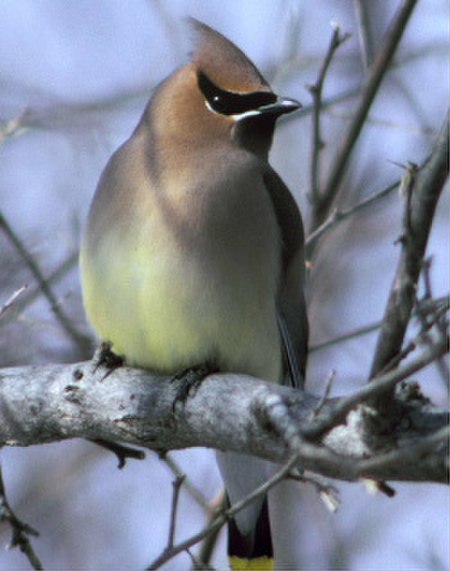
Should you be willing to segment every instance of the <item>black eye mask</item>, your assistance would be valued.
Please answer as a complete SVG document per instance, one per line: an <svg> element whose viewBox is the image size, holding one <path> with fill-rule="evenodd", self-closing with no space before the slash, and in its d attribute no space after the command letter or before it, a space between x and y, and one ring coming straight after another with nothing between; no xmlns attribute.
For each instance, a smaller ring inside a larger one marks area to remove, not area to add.
<svg viewBox="0 0 450 571"><path fill-rule="evenodd" d="M270 92L256 92L245 94L239 94L223 90L218 87L203 73L199 71L198 78L198 84L200 89L209 105L215 112L226 115L239 115L251 111L257 111L261 107L275 103L277 100L277 96Z"/></svg>

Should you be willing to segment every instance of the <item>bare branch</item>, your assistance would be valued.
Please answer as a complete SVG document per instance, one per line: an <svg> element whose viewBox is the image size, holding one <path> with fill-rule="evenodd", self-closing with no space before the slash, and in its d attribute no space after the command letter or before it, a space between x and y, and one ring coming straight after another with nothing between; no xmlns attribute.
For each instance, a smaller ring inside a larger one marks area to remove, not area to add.
<svg viewBox="0 0 450 571"><path fill-rule="evenodd" d="M3 478L2 470L0 464L0 521L5 521L9 523L12 529L12 538L10 546L13 547L18 547L24 553L33 569L38 571L44 569L32 546L29 537L31 535L36 537L40 534L33 528L19 519L12 510L7 499Z"/></svg>
<svg viewBox="0 0 450 571"><path fill-rule="evenodd" d="M373 383L368 384L357 391L357 393L341 399L335 406L333 411L328 414L328 417L318 418L311 426L306 429L306 434L310 437L319 438L338 423L343 421L351 410L358 404L371 401L381 394L387 391L392 391L399 382L406 379L436 359L448 352L448 340L443 338L440 342L424 351L420 356L403 367L378 376L373 379Z"/></svg>
<svg viewBox="0 0 450 571"><path fill-rule="evenodd" d="M323 199L321 203L321 210L318 214L316 223L320 223L327 214L331 204L336 196L347 168L352 151L362 129L375 96L388 69L404 32L417 0L404 0L385 36L383 43L372 65L358 105L353 118L348 128L332 165L323 193Z"/></svg>
<svg viewBox="0 0 450 571"><path fill-rule="evenodd" d="M285 463L273 476L245 497L223 512L218 514L216 518L202 530L188 539L169 549L164 551L156 560L152 562L148 569L153 571L159 568L165 563L183 551L185 551L212 533L217 531L235 515L259 497L266 494L273 487L287 477L289 473L298 462L298 456L294 454Z"/></svg>
<svg viewBox="0 0 450 571"><path fill-rule="evenodd" d="M0 319L2 319L8 310L13 306L14 306L17 300L23 293L27 288L28 286L25 284L13 292L13 294L8 298L6 302L2 303L4 304L0 306Z"/></svg>
<svg viewBox="0 0 450 571"><path fill-rule="evenodd" d="M364 0L354 0L354 6L358 24L358 33L361 50L362 61L365 70L369 69L372 63L374 55L373 40L370 27L370 20L369 9L370 3L368 3Z"/></svg>
<svg viewBox="0 0 450 571"><path fill-rule="evenodd" d="M183 486L191 496L207 513L211 511L209 502L202 492L189 481L189 479L171 455L167 453L161 456L163 461L174 475L177 479L183 478Z"/></svg>
<svg viewBox="0 0 450 571"><path fill-rule="evenodd" d="M370 324L356 328L348 332L337 336L325 341L313 345L309 348L309 352L311 353L325 349L333 346L356 338L362 336L366 335L375 331L381 327L381 322L382 321Z"/></svg>
<svg viewBox="0 0 450 571"><path fill-rule="evenodd" d="M374 193L347 209L337 209L333 210L327 219L311 233L307 236L305 243L307 257L310 257L317 242L325 234L339 223L364 210L380 200L390 195L399 185L401 181L397 181L380 191Z"/></svg>
<svg viewBox="0 0 450 571"><path fill-rule="evenodd" d="M364 412L356 407L409 376L447 351L444 341L422 351L419 356L408 364L379 378L377 383L366 385L350 397L322 401L320 414L313 414L320 399L308 393L241 375L219 374L208 377L193 395L174 414L173 403L177 393L177 383L143 370L119 368L106 377L101 367L94 371L92 362L69 365L56 365L5 369L0 372L0 444L24 446L78 437L128 443L158 451L198 446L245 452L277 462L284 462L289 458L294 445L303 468L337 479L355 481L363 475L368 476L363 459L377 454L366 442L377 439L365 429ZM387 442L378 436L376 448L387 450L403 441L411 441L433 433L447 423L447 415L430 410L428 404L418 413L415 399L411 411L408 403L402 405L402 421L407 423L388 436ZM434 454L413 465L403 464L394 472L397 479L446 481L445 455ZM391 479L392 473L387 470L382 477L387 480ZM300 436L300 440L289 435L295 433ZM286 420L280 416L285 410ZM347 419L348 424L339 426Z"/></svg>
<svg viewBox="0 0 450 571"><path fill-rule="evenodd" d="M430 270L432 263L431 257L424 261L422 274L425 288L425 292L423 297L416 305L414 313L420 320L422 331L427 332L434 323L443 335L448 328L448 320L445 313L449 311L450 305L450 296L438 299L433 298L430 274ZM436 365L439 371L443 383L448 388L450 380L450 370L446 360L442 358L436 361ZM427 334L425 341L431 344L433 341Z"/></svg>
<svg viewBox="0 0 450 571"><path fill-rule="evenodd" d="M88 351L91 345L91 339L75 329L71 321L62 310L58 301L43 274L38 264L13 229L3 214L0 211L0 227L23 260L35 279L42 293L47 300L54 315L58 322L69 337L79 348L82 354Z"/></svg>
<svg viewBox="0 0 450 571"><path fill-rule="evenodd" d="M15 301L14 305L6 315L3 315L0 323L0 327L5 326L11 322L40 296L42 292L39 286L27 286L27 290L19 299ZM76 264L78 260L78 250L68 255L68 256L58 267L45 278L48 285L51 286L65 276Z"/></svg>
<svg viewBox="0 0 450 571"><path fill-rule="evenodd" d="M199 550L198 558L203 566L198 568L202 569L205 568L211 569L208 566L211 560L219 538L220 528L219 528L214 532L210 533L204 540ZM224 488L223 487L218 496L211 502L208 523L211 524L215 519L217 512L226 510L228 503ZM197 566L193 568L197 571Z"/></svg>
<svg viewBox="0 0 450 571"><path fill-rule="evenodd" d="M174 544L176 524L177 514L180 494L181 488L186 478L185 474L176 477L172 484L173 486L173 490L170 521L168 541L167 545L167 549L172 549Z"/></svg>
<svg viewBox="0 0 450 571"><path fill-rule="evenodd" d="M420 169L409 169L405 185L406 199L403 234L401 240L402 249L378 340L371 370L372 377L386 366L401 349L405 333L416 298L417 284L422 267L426 248L436 206L448 174L449 130L449 121L447 117L431 155Z"/></svg>
<svg viewBox="0 0 450 571"><path fill-rule="evenodd" d="M320 121L322 106L322 95L323 87L327 71L334 55L336 51L350 36L349 34L342 35L339 27L335 25L325 57L320 68L316 82L312 85L306 85L313 98L313 135L311 165L311 175L310 190L308 197L313 207L320 204L321 197L320 192L319 173L321 172L320 165L320 155L324 145L321 135Z"/></svg>

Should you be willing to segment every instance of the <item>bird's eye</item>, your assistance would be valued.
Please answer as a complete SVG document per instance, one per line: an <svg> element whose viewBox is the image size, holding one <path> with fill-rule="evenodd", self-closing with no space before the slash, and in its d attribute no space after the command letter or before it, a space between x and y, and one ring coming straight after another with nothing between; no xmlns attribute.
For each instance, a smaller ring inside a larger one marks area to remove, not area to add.
<svg viewBox="0 0 450 571"><path fill-rule="evenodd" d="M199 71L198 78L198 83L200 90L203 94L210 108L216 112L225 115L238 115L252 111L257 112L260 107L274 103L277 100L276 95L270 92L257 92L245 94L241 94L223 90L217 86L203 73Z"/></svg>

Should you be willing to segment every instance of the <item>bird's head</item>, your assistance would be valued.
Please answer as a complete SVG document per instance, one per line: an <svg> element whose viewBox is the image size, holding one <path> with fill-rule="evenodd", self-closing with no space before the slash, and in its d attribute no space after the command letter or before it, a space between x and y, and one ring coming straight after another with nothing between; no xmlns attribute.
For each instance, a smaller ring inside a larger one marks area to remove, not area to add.
<svg viewBox="0 0 450 571"><path fill-rule="evenodd" d="M257 68L242 51L220 33L193 18L189 18L189 24L195 35L195 48L192 53L189 63L177 70L160 85L150 105L151 119L158 132L186 142L185 144L212 145L231 142L262 156L266 157L270 148L275 122L280 115L294 111L301 106L297 101L276 95Z"/></svg>

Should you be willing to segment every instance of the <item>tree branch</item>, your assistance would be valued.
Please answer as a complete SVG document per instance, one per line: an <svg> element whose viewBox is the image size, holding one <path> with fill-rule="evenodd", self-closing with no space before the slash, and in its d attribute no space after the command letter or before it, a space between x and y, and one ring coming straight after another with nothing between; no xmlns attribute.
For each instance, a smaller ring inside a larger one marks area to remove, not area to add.
<svg viewBox="0 0 450 571"><path fill-rule="evenodd" d="M402 250L382 323L371 371L371 377L386 367L401 350L406 330L416 298L417 285L434 216L436 206L449 172L448 158L449 146L449 120L448 115L431 155L420 169L410 166L404 185L406 203L403 227L403 234L401 238Z"/></svg>
<svg viewBox="0 0 450 571"><path fill-rule="evenodd" d="M447 426L449 414L433 410L426 399L417 399L417 391L399 390L403 411L396 431L384 437L367 433L364 420L367 410L359 405L388 385L392 386L435 359L447 350L443 343L424 350L413 362L379 379L379 385L364 386L359 392L345 399L320 399L312 394L241 375L217 374L206 378L195 393L174 408L178 384L165 377L154 375L147 371L122 367L105 376L105 371L89 362L67 365L10 368L0 371L0 444L24 446L78 437L130 443L160 452L167 450L198 446L245 452L280 463L288 460L294 451L302 467L329 477L351 481L364 477L417 481L445 482L447 478L447 457L445 451L445 434L436 432ZM385 454L394 454L405 447L409 450L407 457L416 459L396 464L386 460ZM420 456L415 455L414 448L436 433L439 442L431 441L426 454L420 447ZM404 396L412 394L412 400Z"/></svg>
<svg viewBox="0 0 450 571"><path fill-rule="evenodd" d="M70 319L63 311L53 291L48 282L45 278L37 262L32 255L27 249L25 245L11 226L4 215L0 211L0 228L14 247L35 279L42 293L47 300L54 315L63 330L79 349L80 355L86 353L91 346L91 338L76 330Z"/></svg>
<svg viewBox="0 0 450 571"><path fill-rule="evenodd" d="M320 224L329 211L330 206L337 194L346 171L352 151L366 120L370 108L384 77L390 66L394 55L405 30L409 19L418 0L403 0L402 4L397 13L386 35L382 45L371 66L367 80L362 92L361 98L347 131L343 138L342 143L333 162L322 196L321 205L321 211L317 213L316 225Z"/></svg>
<svg viewBox="0 0 450 571"><path fill-rule="evenodd" d="M147 567L148 571L153 571L159 568L166 562L171 559L176 555L186 550L208 536L216 532L236 514L251 503L258 497L265 494L278 483L287 477L292 468L293 468L299 459L294 455L270 478L249 494L228 509L220 513L199 532L175 546L173 545L167 549L155 560Z"/></svg>
<svg viewBox="0 0 450 571"><path fill-rule="evenodd" d="M4 327L13 321L40 296L42 295L42 291L39 285L30 285L26 284L26 290L19 298L15 298L13 306L8 309L7 313L1 314L0 327ZM46 283L52 288L57 282L67 275L67 273L75 267L78 262L79 254L78 249L68 255L66 259L62 261L60 265L45 278ZM90 351L93 349L90 346Z"/></svg>
<svg viewBox="0 0 450 571"><path fill-rule="evenodd" d="M370 207L375 203L388 196L396 189L398 188L400 181L397 181L380 191L373 193L356 204L346 209L334 209L326 220L306 237L305 246L307 258L311 257L313 250L315 247L318 240L325 234L339 223L356 214Z"/></svg>
<svg viewBox="0 0 450 571"><path fill-rule="evenodd" d="M307 196L314 208L320 204L321 196L320 190L319 175L321 171L320 166L320 157L324 144L322 139L320 122L322 105L322 95L323 87L327 71L331 63L333 56L338 48L350 37L350 34L341 35L340 28L335 26L332 34L327 52L320 68L316 82L306 86L313 98L313 133L310 181L310 190Z"/></svg>
<svg viewBox="0 0 450 571"><path fill-rule="evenodd" d="M2 469L0 464L0 522L8 522L11 527L12 533L12 538L10 544L10 548L18 547L24 553L33 569L39 571L43 569L43 567L31 544L29 536L37 537L40 534L33 528L19 519L13 511L7 499L3 478Z"/></svg>
<svg viewBox="0 0 450 571"><path fill-rule="evenodd" d="M370 23L369 4L362 0L354 0L354 7L356 16L358 23L358 33L360 45L361 56L364 69L368 70L372 64L374 52L373 44L373 40L370 27Z"/></svg>

